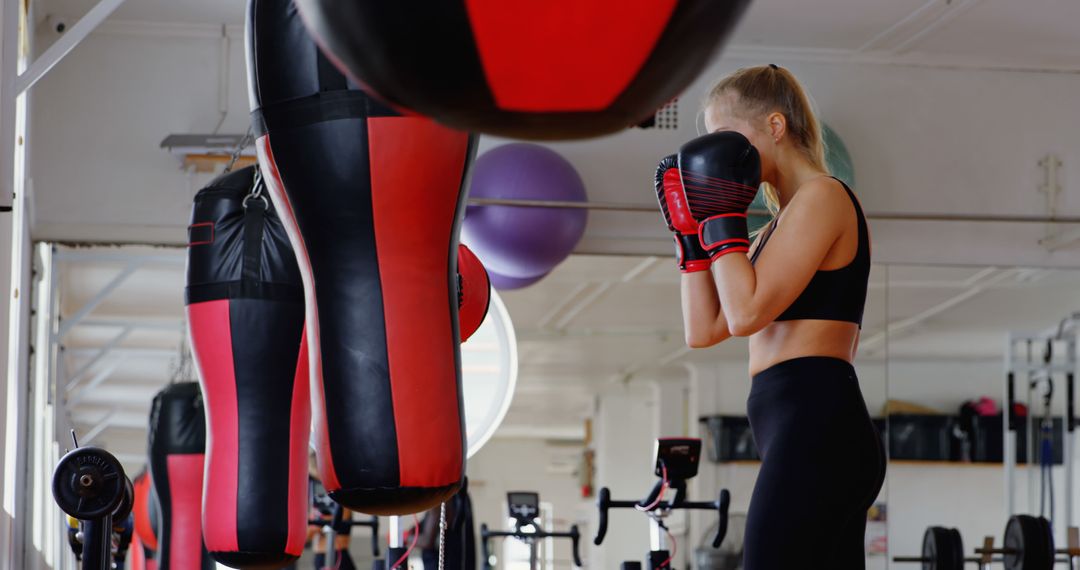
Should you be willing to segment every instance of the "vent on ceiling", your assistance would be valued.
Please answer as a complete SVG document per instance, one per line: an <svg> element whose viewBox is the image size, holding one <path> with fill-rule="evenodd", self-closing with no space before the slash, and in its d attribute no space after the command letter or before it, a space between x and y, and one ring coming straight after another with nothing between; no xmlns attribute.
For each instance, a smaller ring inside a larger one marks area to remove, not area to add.
<svg viewBox="0 0 1080 570"><path fill-rule="evenodd" d="M655 114L636 126L642 129L678 130L678 98L674 98L668 103L657 110Z"/></svg>

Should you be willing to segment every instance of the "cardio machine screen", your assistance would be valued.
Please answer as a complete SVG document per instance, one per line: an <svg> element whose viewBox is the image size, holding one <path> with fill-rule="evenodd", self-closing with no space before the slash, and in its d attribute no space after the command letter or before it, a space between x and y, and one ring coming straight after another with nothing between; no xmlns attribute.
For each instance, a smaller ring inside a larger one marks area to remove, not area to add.
<svg viewBox="0 0 1080 570"><path fill-rule="evenodd" d="M523 523L530 523L538 517L539 513L539 498L537 493L531 492L508 492L507 497L510 517Z"/></svg>
<svg viewBox="0 0 1080 570"><path fill-rule="evenodd" d="M659 438L655 450L655 474L662 477L666 467L666 475L669 480L685 480L695 477L698 471L701 449L701 440L696 438Z"/></svg>

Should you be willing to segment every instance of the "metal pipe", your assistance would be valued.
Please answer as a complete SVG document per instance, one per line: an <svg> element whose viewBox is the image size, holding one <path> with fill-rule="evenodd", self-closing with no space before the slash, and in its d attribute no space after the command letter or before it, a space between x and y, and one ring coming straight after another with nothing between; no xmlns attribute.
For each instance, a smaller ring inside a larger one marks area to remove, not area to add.
<svg viewBox="0 0 1080 570"><path fill-rule="evenodd" d="M22 94L32 87L95 29L102 23L122 4L125 0L100 0L77 22L73 25L43 53L21 74L15 79L16 93Z"/></svg>
<svg viewBox="0 0 1080 570"><path fill-rule="evenodd" d="M982 223L986 222L1007 223L1074 224L1080 224L1080 216L1013 215L1009 214L972 214L901 212L865 212L867 219L890 221L965 222ZM648 204L617 202L579 202L569 201L481 198L470 198L468 202L470 206L499 206L556 208L658 214L658 207L654 204ZM754 209L747 212L751 215L770 216L769 211Z"/></svg>
<svg viewBox="0 0 1080 570"><path fill-rule="evenodd" d="M391 516L389 519L389 533L388 544L389 548L400 548L404 546L403 540L401 534L401 516ZM391 564L397 560L387 560Z"/></svg>

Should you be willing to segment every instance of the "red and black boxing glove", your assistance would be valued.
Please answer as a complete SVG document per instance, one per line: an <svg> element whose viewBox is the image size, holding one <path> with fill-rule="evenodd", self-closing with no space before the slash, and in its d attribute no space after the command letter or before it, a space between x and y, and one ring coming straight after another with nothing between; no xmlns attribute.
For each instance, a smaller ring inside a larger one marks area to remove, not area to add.
<svg viewBox="0 0 1080 570"><path fill-rule="evenodd" d="M698 233L701 245L712 261L728 253L748 252L750 244L746 218L749 207L757 194L761 175L760 156L748 139L738 132L726 131L708 134L691 141L681 147L678 157L682 188L691 216L699 222Z"/></svg>
<svg viewBox="0 0 1080 570"><path fill-rule="evenodd" d="M684 192L677 155L669 155L660 161L655 174L655 188L659 205L669 230L673 232L676 249L676 257L679 269L684 273L688 273L708 270L711 264L710 256L699 241L699 222L692 214Z"/></svg>

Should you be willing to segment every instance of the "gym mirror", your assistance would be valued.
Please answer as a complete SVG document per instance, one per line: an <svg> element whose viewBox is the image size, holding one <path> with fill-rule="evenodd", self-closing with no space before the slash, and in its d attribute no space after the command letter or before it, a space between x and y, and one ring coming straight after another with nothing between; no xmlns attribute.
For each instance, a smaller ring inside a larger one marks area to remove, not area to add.
<svg viewBox="0 0 1080 570"><path fill-rule="evenodd" d="M1071 378L1076 366L1076 329L1071 317L1077 308L1080 272L1033 268L890 265L887 269L888 329L878 348L887 363L890 462L887 492L883 495L888 506L889 556L919 554L926 527L956 528L969 558L988 535L1000 546L1010 514L1042 515L1050 521L1058 548L1065 545L1067 527L1075 525L1072 456L1064 419L1070 416L1066 404L1072 396ZM1014 389L1012 436L1002 438L1010 372ZM864 340L864 350L876 350L874 346Z"/></svg>

